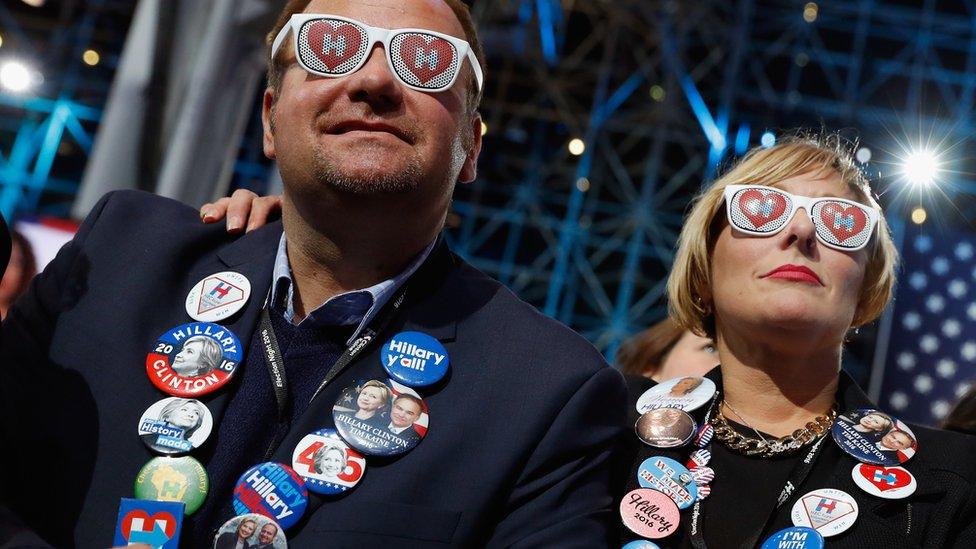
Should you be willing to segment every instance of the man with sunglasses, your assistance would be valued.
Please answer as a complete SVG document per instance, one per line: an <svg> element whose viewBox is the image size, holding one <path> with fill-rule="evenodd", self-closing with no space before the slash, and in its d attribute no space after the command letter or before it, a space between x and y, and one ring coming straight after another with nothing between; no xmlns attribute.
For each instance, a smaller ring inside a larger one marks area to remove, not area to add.
<svg viewBox="0 0 976 549"><path fill-rule="evenodd" d="M620 377L584 339L545 317L449 251L441 235L455 183L473 181L481 143L478 104L484 83L478 39L466 7L457 0L291 0L271 35L269 85L263 100L265 154L277 161L284 182L283 219L233 240L218 227L200 225L192 209L138 192L113 193L99 203L79 232L11 313L0 348L0 409L5 417L39 417L38 422L3 421L0 432L5 442L2 500L49 541L59 546L109 546L120 498L132 497L132 481L151 455L139 440L135 426L144 409L163 396L146 378L145 359L160 332L191 321L184 305L189 291L200 279L230 270L248 279L252 294L242 310L217 321L239 337L245 354L231 384L203 397L217 421L210 441L195 454L209 474L210 492L201 508L183 521L183 544L209 546L216 528L233 516L231 501L236 480L251 466L267 460L291 465L295 446L308 433L333 426L331 411L342 390L366 379L386 379L380 354L383 343L399 332L420 332L440 341L451 361L445 379L418 390L430 412L426 435L412 451L394 458L369 456L361 483L340 498L312 495L302 521L284 530L292 546L602 546L608 544L616 520L609 491L609 458L624 419L626 394ZM264 356L281 356L287 385L276 382ZM280 353L269 355L259 319L280 341Z"/></svg>

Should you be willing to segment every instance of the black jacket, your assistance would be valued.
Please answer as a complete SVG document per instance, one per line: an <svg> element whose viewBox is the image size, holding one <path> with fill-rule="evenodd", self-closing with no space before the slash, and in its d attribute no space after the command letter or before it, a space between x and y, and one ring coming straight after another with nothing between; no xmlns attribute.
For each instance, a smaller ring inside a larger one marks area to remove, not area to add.
<svg viewBox="0 0 976 549"><path fill-rule="evenodd" d="M851 471L858 462L840 449L829 436L809 476L802 485L795 487L790 497L776 512L759 538L759 544L778 530L792 526L790 515L794 503L805 494L819 488L839 489L854 497L859 507L858 518L851 528L841 534L825 538L826 547L875 548L892 549L906 547L973 548L976 543L976 437L909 424L918 441L918 452L902 466L913 474L918 484L916 492L905 499L882 499L864 492L852 480ZM636 475L639 464L647 458L656 455L671 457L684 464L690 451L688 447L674 451L658 449L643 445L631 431L627 444L632 457L622 492L638 487ZM865 408L877 408L846 373L841 372L836 400L842 412ZM662 547L691 547L689 532L692 508L681 510L681 527L678 533L662 540L654 540ZM642 392L652 386L654 382L628 377L631 409ZM720 368L714 368L707 376L721 389ZM706 411L706 405L691 413L700 425ZM742 501L741 505L766 505L772 511L775 502ZM712 495L722 488L721 477L717 475L712 484ZM621 525L621 539L630 540L637 537ZM703 522L703 530L718 529L721 533L722 525ZM727 547L740 547L743 540L728 540ZM741 471L742 475L756 475L749 471ZM632 418L637 411L630 410Z"/></svg>
<svg viewBox="0 0 976 549"><path fill-rule="evenodd" d="M385 377L378 357L382 342L399 331L418 330L440 339L451 357L450 379L424 394L431 411L429 433L415 449L396 459L371 460L359 486L339 499L326 500L312 495L305 518L287 532L290 547L426 547L604 545L615 535L608 460L623 423L626 396L622 379L583 338L543 315L439 244L413 278L403 313L315 398L275 451L272 460L290 464L294 447L305 434L332 425L331 409L341 390L362 378ZM0 500L55 546L107 547L111 544L120 498L132 496L136 472L153 456L137 436L137 421L148 406L163 396L146 377L145 356L158 335L170 327L191 321L183 308L187 292L204 276L230 269L248 277L253 293L245 309L225 323L248 348L269 285L282 226L277 222L235 239L220 227L201 224L195 210L170 200L135 191L108 194L94 209L76 236L35 281L7 317L0 342L0 436L3 441ZM205 397L217 427L236 389L234 383ZM212 439L193 455L207 465L207 446L221 443ZM232 494L211 493L208 498L231 498Z"/></svg>

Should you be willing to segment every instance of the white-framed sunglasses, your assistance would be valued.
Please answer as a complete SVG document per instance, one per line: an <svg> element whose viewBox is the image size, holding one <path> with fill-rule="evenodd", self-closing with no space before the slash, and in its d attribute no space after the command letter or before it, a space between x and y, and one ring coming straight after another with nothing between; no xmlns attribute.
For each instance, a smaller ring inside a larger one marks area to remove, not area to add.
<svg viewBox="0 0 976 549"><path fill-rule="evenodd" d="M294 14L276 36L271 49L272 62L290 30L294 38L294 48L299 65L312 74L333 78L347 76L362 67L376 43L382 43L391 72L406 86L422 92L437 93L451 88L460 74L464 59L468 60L474 72L479 92L483 84L483 74L479 63L469 43L459 38L425 29L412 28L390 29L369 26L356 20L329 14Z"/></svg>
<svg viewBox="0 0 976 549"><path fill-rule="evenodd" d="M817 239L825 245L841 251L855 251L864 248L869 241L880 218L880 213L873 208L851 200L837 197L808 197L795 195L776 188L759 185L727 185L724 190L724 198L728 220L731 226L742 233L757 236L771 236L786 227L798 209L804 208L815 226Z"/></svg>

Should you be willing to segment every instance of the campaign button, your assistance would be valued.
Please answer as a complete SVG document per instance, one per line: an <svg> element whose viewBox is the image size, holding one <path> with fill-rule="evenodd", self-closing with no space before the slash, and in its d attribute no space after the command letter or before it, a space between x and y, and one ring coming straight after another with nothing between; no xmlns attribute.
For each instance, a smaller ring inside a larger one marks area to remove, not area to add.
<svg viewBox="0 0 976 549"><path fill-rule="evenodd" d="M135 483L135 494L138 499L178 502L185 503L185 514L190 515L200 508L206 497L209 489L209 479L205 469L196 459L188 456L181 457L157 457L146 463L137 475Z"/></svg>
<svg viewBox="0 0 976 549"><path fill-rule="evenodd" d="M698 494L697 501L702 501L710 495L711 489L710 485L703 485L698 487Z"/></svg>
<svg viewBox="0 0 976 549"><path fill-rule="evenodd" d="M325 495L334 495L342 493L354 487L360 480L365 472L366 461L363 455L348 446L334 429L322 429L307 435L297 444L293 454L292 468L304 479L308 490Z"/></svg>
<svg viewBox="0 0 976 549"><path fill-rule="evenodd" d="M180 502L169 502L122 498L120 504L113 546L125 546L138 543L144 543L155 549L178 549L184 511L184 504Z"/></svg>
<svg viewBox="0 0 976 549"><path fill-rule="evenodd" d="M670 498L658 491L646 488L640 488L631 491L622 498L619 509L623 524L634 533L642 537L653 539L665 538L677 530L680 518L678 507Z"/></svg>
<svg viewBox="0 0 976 549"><path fill-rule="evenodd" d="M869 464L859 463L852 469L852 478L861 489L872 495L887 499L901 499L909 496L914 493L917 487L916 479L910 472L901 467L887 467Z"/></svg>
<svg viewBox="0 0 976 549"><path fill-rule="evenodd" d="M692 452L689 457L688 464L688 468L701 467L706 466L710 462L711 456L711 452L706 449L699 449Z"/></svg>
<svg viewBox="0 0 976 549"><path fill-rule="evenodd" d="M695 482L700 486L709 484L714 480L715 476L714 470L712 468L705 466L691 468L690 471Z"/></svg>
<svg viewBox="0 0 976 549"><path fill-rule="evenodd" d="M621 549L660 549L658 545L654 543L647 540L635 540L623 545Z"/></svg>
<svg viewBox="0 0 976 549"><path fill-rule="evenodd" d="M152 383L160 390L174 396L195 397L215 391L230 381L240 362L242 354L241 345L236 335L228 329L217 324L197 322L178 326L162 334L153 346L146 359L146 371Z"/></svg>
<svg viewBox="0 0 976 549"><path fill-rule="evenodd" d="M234 491L233 502L234 511L240 514L257 513L273 519L285 529L292 527L302 516L308 504L308 493L305 483L295 470L286 465L273 462L266 462L252 467L241 476Z"/></svg>
<svg viewBox="0 0 976 549"><path fill-rule="evenodd" d="M842 533L851 527L856 520L859 512L857 502L849 495L841 490L833 489L819 489L808 493L798 499L792 509L791 516L794 526L799 526L813 528L823 536L828 537Z"/></svg>
<svg viewBox="0 0 976 549"><path fill-rule="evenodd" d="M698 430L693 441L698 448L705 448L711 441L714 435L714 428L710 423L705 423Z"/></svg>
<svg viewBox="0 0 976 549"><path fill-rule="evenodd" d="M218 531L214 540L213 549L257 548L264 549L287 549L287 541L281 526L273 520L263 515L255 513L238 515L224 523Z"/></svg>
<svg viewBox="0 0 976 549"><path fill-rule="evenodd" d="M382 365L391 378L405 385L412 387L421 387L433 385L444 377L449 367L449 359L446 349L437 339L421 332L408 331L399 333L385 343L380 354Z"/></svg>
<svg viewBox="0 0 976 549"><path fill-rule="evenodd" d="M199 322L218 322L232 316L245 306L251 293L251 286L249 280L242 274L231 271L225 271L207 277L198 282L188 293L185 303L185 310L190 317Z"/></svg>
<svg viewBox="0 0 976 549"><path fill-rule="evenodd" d="M201 446L210 435L213 424L212 416L208 408L199 400L170 397L156 402L145 411L139 422L138 432L143 442L151 449L164 454L176 454L185 453Z"/></svg>
<svg viewBox="0 0 976 549"><path fill-rule="evenodd" d="M775 533L763 542L761 549L822 549L824 546L824 540L822 535L812 528L804 527L789 527L781 530Z"/></svg>
<svg viewBox="0 0 976 549"><path fill-rule="evenodd" d="M636 405L638 413L643 414L650 410L658 408L678 408L688 412L695 410L710 400L714 395L716 389L714 382L706 378L698 377L680 377L663 382L647 390L638 399Z"/></svg>
<svg viewBox="0 0 976 549"><path fill-rule="evenodd" d="M373 379L343 389L333 408L333 417L337 431L349 446L365 455L388 456L399 455L414 448L427 433L429 422L429 412L426 404L414 390L393 380L382 381Z"/></svg>
<svg viewBox="0 0 976 549"><path fill-rule="evenodd" d="M917 449L917 440L911 429L898 419L874 409L862 409L838 415L831 429L832 437L841 449L859 461L872 464L889 466L898 465L905 462L913 456Z"/></svg>
<svg viewBox="0 0 976 549"><path fill-rule="evenodd" d="M646 444L659 448L671 448L683 446L689 442L697 430L696 422L689 414L677 408L657 408L644 413L635 424L635 431L639 439Z"/></svg>
<svg viewBox="0 0 976 549"><path fill-rule="evenodd" d="M693 505L697 498L698 487L688 469L673 459L661 456L654 456L643 461L638 470L638 482L642 487L656 490L666 495L674 501L681 510Z"/></svg>

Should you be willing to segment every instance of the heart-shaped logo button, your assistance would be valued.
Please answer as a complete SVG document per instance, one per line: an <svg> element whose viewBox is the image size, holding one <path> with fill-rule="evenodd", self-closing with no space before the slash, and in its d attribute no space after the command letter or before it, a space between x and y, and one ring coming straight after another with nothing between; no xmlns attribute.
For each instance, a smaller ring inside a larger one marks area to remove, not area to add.
<svg viewBox="0 0 976 549"><path fill-rule="evenodd" d="M786 198L778 193L772 192L765 194L755 189L750 189L741 194L738 201L738 206L741 213L747 217L756 229L781 216L785 211L787 207Z"/></svg>
<svg viewBox="0 0 976 549"><path fill-rule="evenodd" d="M354 58L361 49L362 43L362 35L360 31L355 25L344 22L337 22L317 21L312 23L308 30L308 38L309 46L316 57L329 71L336 71L340 66Z"/></svg>
<svg viewBox="0 0 976 549"><path fill-rule="evenodd" d="M825 226L834 236L838 241L842 243L849 238L859 233L867 225L867 217L861 209L855 206L846 206L840 203L829 203L820 210L820 216L821 220Z"/></svg>
<svg viewBox="0 0 976 549"><path fill-rule="evenodd" d="M399 49L399 55L404 65L419 81L421 85L425 85L449 69L454 62L454 48L447 40L430 36L411 35L404 38Z"/></svg>
<svg viewBox="0 0 976 549"><path fill-rule="evenodd" d="M130 540L132 531L141 532L153 532L158 525L165 533L168 538L172 538L176 530L177 522L174 516L170 513L164 511L158 512L150 516L146 511L140 510L132 510L122 520L121 527L123 535L126 540Z"/></svg>
<svg viewBox="0 0 976 549"><path fill-rule="evenodd" d="M904 468L895 466L890 467L861 463L853 467L852 478L859 487L870 494L887 499L899 499L913 494L918 484L912 474Z"/></svg>

